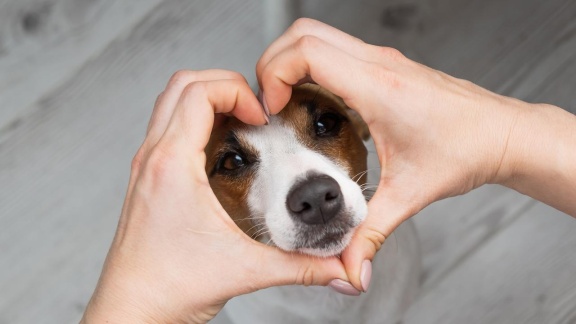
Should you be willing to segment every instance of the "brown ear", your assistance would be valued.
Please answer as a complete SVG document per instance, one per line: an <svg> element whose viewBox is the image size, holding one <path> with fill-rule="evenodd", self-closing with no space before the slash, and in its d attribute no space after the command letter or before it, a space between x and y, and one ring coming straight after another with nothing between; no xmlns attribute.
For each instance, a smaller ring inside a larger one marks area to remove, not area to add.
<svg viewBox="0 0 576 324"><path fill-rule="evenodd" d="M348 108L347 108L346 112L347 110L348 117L350 121L360 138L365 141L369 139L370 138L370 134L369 129L367 125L362 118L359 113L358 114L355 110Z"/></svg>

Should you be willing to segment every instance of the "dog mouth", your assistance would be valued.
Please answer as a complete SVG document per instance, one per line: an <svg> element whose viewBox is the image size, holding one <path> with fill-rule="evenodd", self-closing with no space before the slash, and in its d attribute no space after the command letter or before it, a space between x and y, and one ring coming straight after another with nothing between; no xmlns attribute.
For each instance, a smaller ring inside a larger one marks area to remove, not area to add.
<svg viewBox="0 0 576 324"><path fill-rule="evenodd" d="M301 225L299 226L294 244L294 250L301 251L305 253L315 255L330 256L340 254L348 243L354 230L358 224L354 223L349 215L344 215L338 217L335 221L329 224L309 225Z"/></svg>
<svg viewBox="0 0 576 324"><path fill-rule="evenodd" d="M305 249L325 250L340 246L343 239L347 232L339 232L337 233L328 233L321 236L317 236L313 237L306 235L300 235L304 238L300 238L296 244L296 250Z"/></svg>

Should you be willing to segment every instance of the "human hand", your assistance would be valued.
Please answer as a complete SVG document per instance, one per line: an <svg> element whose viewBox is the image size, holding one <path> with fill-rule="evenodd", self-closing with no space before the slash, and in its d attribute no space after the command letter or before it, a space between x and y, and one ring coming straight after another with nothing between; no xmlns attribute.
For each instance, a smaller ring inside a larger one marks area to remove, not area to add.
<svg viewBox="0 0 576 324"><path fill-rule="evenodd" d="M504 162L507 140L519 110L524 103L492 93L469 82L454 78L408 59L395 49L370 45L325 24L307 19L300 19L266 50L258 62L256 71L265 104L271 113L276 113L289 101L292 85L311 80L341 97L348 106L358 111L368 125L375 144L382 169L378 189L369 204L369 212L366 220L358 229L351 243L341 256L352 284L358 289L366 289L369 282L362 282L361 277L365 278L371 264L363 260L371 260L386 238L402 222L433 202L448 197L465 193L483 184L501 181L509 176L510 171Z"/></svg>
<svg viewBox="0 0 576 324"><path fill-rule="evenodd" d="M230 298L270 286L294 284L307 285L327 285L333 278L347 279L344 267L338 258L319 259L297 254L290 254L252 240L238 228L223 209L209 185L205 169L205 149L215 120L221 112L230 114L247 123L258 125L266 123L260 105L243 77L233 72L218 70L197 71L184 71L176 73L156 102L144 142L133 160L129 184L116 235L109 252L97 287L84 315L83 322L157 322L205 322L214 317Z"/></svg>

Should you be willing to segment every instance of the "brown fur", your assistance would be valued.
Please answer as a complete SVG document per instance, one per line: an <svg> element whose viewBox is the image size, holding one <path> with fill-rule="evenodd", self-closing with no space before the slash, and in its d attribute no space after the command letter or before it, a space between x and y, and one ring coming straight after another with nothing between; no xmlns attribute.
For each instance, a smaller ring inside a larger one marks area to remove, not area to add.
<svg viewBox="0 0 576 324"><path fill-rule="evenodd" d="M303 145L332 159L346 169L351 178L366 170L366 163L367 151L362 141L368 137L368 128L359 115L347 107L341 99L316 85L303 85L293 89L291 100L278 116L294 128L299 139ZM207 160L206 169L212 189L224 208L240 228L249 236L256 236L258 228L254 227L247 203L247 196L254 174L243 174L241 178L212 173L219 158L226 150L226 141L234 131L248 127L253 127L244 124L232 117L225 119L219 126L214 128L209 142L206 148ZM314 129L314 117L326 112L330 112L343 117L339 136L326 138L317 138ZM257 155L247 143L240 143L244 152L249 155ZM358 184L365 183L366 175L359 178ZM241 137L236 138L241 142Z"/></svg>

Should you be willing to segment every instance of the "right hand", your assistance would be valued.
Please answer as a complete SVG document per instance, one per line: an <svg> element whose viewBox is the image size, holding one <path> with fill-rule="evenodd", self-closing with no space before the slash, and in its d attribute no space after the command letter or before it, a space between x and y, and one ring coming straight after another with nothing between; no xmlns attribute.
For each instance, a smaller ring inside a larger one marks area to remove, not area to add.
<svg viewBox="0 0 576 324"><path fill-rule="evenodd" d="M495 94L469 82L455 78L410 60L395 49L370 45L325 24L309 19L300 19L266 50L257 64L257 75L265 103L272 114L279 112L290 99L292 85L310 80L343 98L346 104L360 114L368 125L377 150L382 169L378 189L369 204L368 218L358 229L351 243L342 256L349 277L356 288L366 290L367 283L360 280L363 261L372 259L384 241L399 224L433 202L448 197L463 194L486 183L497 182L508 176L509 171L504 163L508 137L512 129L517 113L525 103Z"/></svg>

